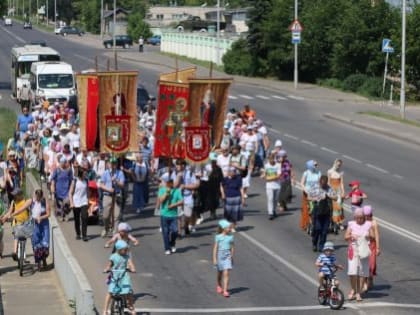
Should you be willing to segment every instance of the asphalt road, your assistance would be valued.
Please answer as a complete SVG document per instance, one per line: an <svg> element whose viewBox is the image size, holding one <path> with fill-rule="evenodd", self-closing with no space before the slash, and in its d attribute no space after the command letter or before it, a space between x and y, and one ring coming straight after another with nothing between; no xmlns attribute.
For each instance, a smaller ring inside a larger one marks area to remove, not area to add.
<svg viewBox="0 0 420 315"><path fill-rule="evenodd" d="M205 222L192 237L180 241L177 253L168 257L164 255L158 220L153 216L151 207L139 216L131 213L127 215L128 222L135 228L133 232L140 240L140 246L132 250L138 273L133 276L136 295L136 307L141 311L157 314L175 311L181 314L207 312L230 314L248 313L253 314L269 313L324 314L328 310L316 304L316 270L313 265L316 255L311 252L310 238L298 229L300 192L291 207L291 211L274 221L267 221L264 186L259 179L254 179L241 230L235 237L237 251L231 286L233 293L229 300L215 294L215 273L210 263L212 243L216 226L216 221ZM380 257L375 289L369 293L363 303L347 303L344 313L393 314L415 314L419 312L420 267L418 212L419 185L418 148L371 133L323 119L321 114L327 111L341 112L347 105L357 110L365 105L342 102L324 102L320 96L302 99L279 90L235 82L231 90L230 107L241 108L244 103L249 102L268 126L273 139L281 138L300 177L306 159L317 159L322 170L327 170L335 158L342 158L344 162L345 180L359 179L381 221L382 253ZM62 54L64 60L72 64L76 71L94 67L94 58L105 54L105 49L71 42L57 35L22 29L17 23L11 28L0 27L0 82L1 106L18 108L10 96L10 50L13 45L21 45L35 39L43 39ZM69 242L94 288L97 305L101 307L105 290L105 278L101 273L109 252L103 248L104 241L99 237L100 228L94 225L88 228L92 238L87 244L75 240L71 222L62 225ZM154 88L159 72L149 66L143 67L137 63L120 61L119 68L140 70L140 81L156 96ZM341 235L328 237L336 243L338 261L345 264L346 245ZM347 294L349 286L344 271L339 276L343 289ZM105 69L107 62L99 61L100 69Z"/></svg>

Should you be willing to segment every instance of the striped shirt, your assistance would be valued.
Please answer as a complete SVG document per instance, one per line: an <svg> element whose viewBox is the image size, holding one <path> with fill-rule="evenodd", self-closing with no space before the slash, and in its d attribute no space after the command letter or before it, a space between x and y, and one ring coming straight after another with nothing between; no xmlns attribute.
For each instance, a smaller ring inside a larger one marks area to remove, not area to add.
<svg viewBox="0 0 420 315"><path fill-rule="evenodd" d="M322 254L321 253L317 259L318 264L319 263L322 263L322 265L319 269L319 272L321 272L325 275L329 275L331 274L331 270L327 267L333 268L335 264L336 260L336 258L334 254L332 254L329 256L328 256L323 253Z"/></svg>

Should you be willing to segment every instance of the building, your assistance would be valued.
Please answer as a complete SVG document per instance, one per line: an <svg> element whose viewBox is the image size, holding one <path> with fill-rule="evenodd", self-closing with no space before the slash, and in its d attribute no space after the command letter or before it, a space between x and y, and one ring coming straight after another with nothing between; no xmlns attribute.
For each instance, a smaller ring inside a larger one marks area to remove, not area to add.
<svg viewBox="0 0 420 315"><path fill-rule="evenodd" d="M116 8L116 18L115 35L125 35L127 34L127 30L128 20L129 11L126 10L122 8ZM114 23L114 11L112 10L104 10L104 34L110 35L111 36L113 35Z"/></svg>

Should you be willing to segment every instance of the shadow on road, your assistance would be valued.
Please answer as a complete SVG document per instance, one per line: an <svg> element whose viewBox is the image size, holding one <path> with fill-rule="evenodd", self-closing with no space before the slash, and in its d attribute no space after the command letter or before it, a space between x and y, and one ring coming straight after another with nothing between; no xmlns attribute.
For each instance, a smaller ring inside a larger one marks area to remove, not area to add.
<svg viewBox="0 0 420 315"><path fill-rule="evenodd" d="M250 289L247 287L236 287L238 288L233 288L229 290L231 295L235 295L240 293L244 291L248 291Z"/></svg>
<svg viewBox="0 0 420 315"><path fill-rule="evenodd" d="M0 90L10 90L11 88L11 83L9 82L0 82Z"/></svg>

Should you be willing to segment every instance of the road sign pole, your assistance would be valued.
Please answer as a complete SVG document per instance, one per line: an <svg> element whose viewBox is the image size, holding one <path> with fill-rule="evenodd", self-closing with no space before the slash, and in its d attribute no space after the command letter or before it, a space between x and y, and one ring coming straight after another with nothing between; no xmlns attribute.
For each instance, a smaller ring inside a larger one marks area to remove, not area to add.
<svg viewBox="0 0 420 315"><path fill-rule="evenodd" d="M384 74L383 85L382 94L382 98L384 98L385 92L386 80L388 64L389 54L389 52L386 53L385 64Z"/></svg>
<svg viewBox="0 0 420 315"><path fill-rule="evenodd" d="M298 43L295 43L294 46L294 88L297 89L298 87ZM298 19L298 0L295 0L294 15L295 21L299 20Z"/></svg>

